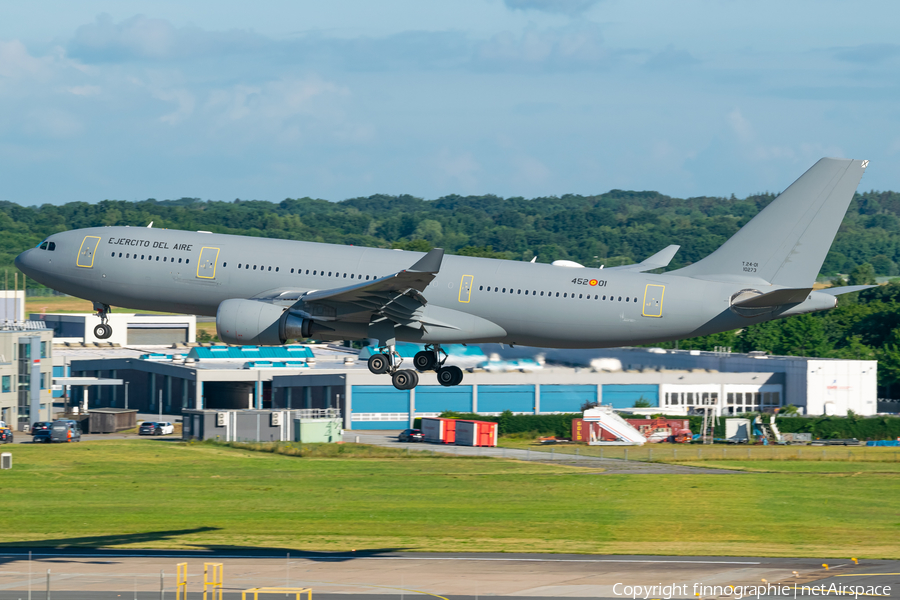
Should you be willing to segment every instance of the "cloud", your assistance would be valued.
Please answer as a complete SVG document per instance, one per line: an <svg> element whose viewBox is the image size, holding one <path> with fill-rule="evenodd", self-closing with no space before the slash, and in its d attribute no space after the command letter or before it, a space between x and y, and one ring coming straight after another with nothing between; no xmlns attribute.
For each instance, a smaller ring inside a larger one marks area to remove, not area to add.
<svg viewBox="0 0 900 600"><path fill-rule="evenodd" d="M887 43L874 43L872 44L865 44L853 47L836 49L834 55L838 60L855 63L880 63L900 55L900 45Z"/></svg>
<svg viewBox="0 0 900 600"><path fill-rule="evenodd" d="M193 26L177 28L167 20L138 15L115 24L109 15L101 14L94 22L79 27L68 45L68 55L90 63L116 62L134 60L170 60L257 51L268 46L271 42L265 37L246 30L234 30L219 32L210 32Z"/></svg>
<svg viewBox="0 0 900 600"><path fill-rule="evenodd" d="M25 46L19 40L5 41L0 40L0 77L12 79L33 76L40 76L46 74L47 68L46 61L31 56Z"/></svg>
<svg viewBox="0 0 900 600"><path fill-rule="evenodd" d="M601 0L504 0L504 4L511 10L520 10L524 11L528 10L573 16L581 15L597 4Z"/></svg>
<svg viewBox="0 0 900 600"><path fill-rule="evenodd" d="M503 32L478 45L473 60L474 65L480 68L499 69L519 69L523 68L566 71L598 68L608 64L611 54L603 44L603 38L599 28L595 25L583 25L561 29L528 30L518 36L509 32Z"/></svg>
<svg viewBox="0 0 900 600"><path fill-rule="evenodd" d="M645 67L651 70L664 71L695 65L701 62L685 50L679 50L675 49L674 45L670 44L664 50L653 55L645 63Z"/></svg>

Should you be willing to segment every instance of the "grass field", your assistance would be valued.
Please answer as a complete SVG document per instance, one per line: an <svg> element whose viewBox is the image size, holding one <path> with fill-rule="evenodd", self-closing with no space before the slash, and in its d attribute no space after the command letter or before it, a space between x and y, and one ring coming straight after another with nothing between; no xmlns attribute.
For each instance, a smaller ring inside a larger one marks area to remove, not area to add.
<svg viewBox="0 0 900 600"><path fill-rule="evenodd" d="M668 554L900 557L897 537L900 532L900 474L858 470L841 474L799 473L741 473L714 475L602 475L583 468L490 459L386 456L380 451L351 446L337 457L318 458L338 445L302 458L215 445L153 440L126 440L48 446L14 445L14 470L0 472L4 513L0 543L82 547L152 547L156 548L251 547L335 551L393 549L436 551L497 551Z"/></svg>

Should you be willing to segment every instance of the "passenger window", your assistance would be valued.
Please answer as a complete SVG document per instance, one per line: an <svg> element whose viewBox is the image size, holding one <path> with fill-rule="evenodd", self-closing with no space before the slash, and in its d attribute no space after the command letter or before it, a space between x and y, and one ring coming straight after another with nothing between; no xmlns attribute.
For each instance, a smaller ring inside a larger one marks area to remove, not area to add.
<svg viewBox="0 0 900 600"><path fill-rule="evenodd" d="M367 282L369 279L369 275L366 275L366 278L365 278Z"/></svg>
<svg viewBox="0 0 900 600"><path fill-rule="evenodd" d="M223 268L227 267L227 262L223 262Z"/></svg>
<svg viewBox="0 0 900 600"><path fill-rule="evenodd" d="M516 292L519 294L523 293L522 292L522 290L520 289Z"/></svg>
<svg viewBox="0 0 900 600"><path fill-rule="evenodd" d="M257 265L254 265L253 268L253 270L257 270Z"/></svg>
<svg viewBox="0 0 900 600"><path fill-rule="evenodd" d="M567 293L563 293L563 298L567 298Z"/></svg>
<svg viewBox="0 0 900 600"><path fill-rule="evenodd" d="M502 290L504 294L506 292L506 288L504 288Z"/></svg>
<svg viewBox="0 0 900 600"><path fill-rule="evenodd" d="M483 286L479 286L479 291L482 291L483 290Z"/></svg>
<svg viewBox="0 0 900 600"><path fill-rule="evenodd" d="M556 292L556 297L559 297L559 292Z"/></svg>
<svg viewBox="0 0 900 600"><path fill-rule="evenodd" d="M191 259L186 259L185 262L185 264L189 264L190 260Z"/></svg>
<svg viewBox="0 0 900 600"><path fill-rule="evenodd" d="M130 258L130 253L126 253L125 259L126 258Z"/></svg>
<svg viewBox="0 0 900 600"><path fill-rule="evenodd" d="M122 253L120 253L122 252L118 253L118 257L122 257Z"/></svg>
<svg viewBox="0 0 900 600"><path fill-rule="evenodd" d="M114 251L111 255L111 257L115 257L115 253Z"/></svg>
<svg viewBox="0 0 900 600"><path fill-rule="evenodd" d="M579 294L579 299L580 299L582 298L582 294ZM574 295L573 296L574 298Z"/></svg>
<svg viewBox="0 0 900 600"><path fill-rule="evenodd" d="M160 258L158 255L155 260L158 262L160 259Z"/></svg>
<svg viewBox="0 0 900 600"><path fill-rule="evenodd" d="M272 271L272 267L270 265L268 268L269 273L270 272Z"/></svg>
<svg viewBox="0 0 900 600"><path fill-rule="evenodd" d="M329 277L332 276L332 272L328 272L328 275Z"/></svg>
<svg viewBox="0 0 900 600"><path fill-rule="evenodd" d="M275 270L277 272L279 272L280 267L276 267Z"/></svg>
<svg viewBox="0 0 900 600"><path fill-rule="evenodd" d="M344 273L343 276L343 278L347 278L347 273Z"/></svg>
<svg viewBox="0 0 900 600"><path fill-rule="evenodd" d="M179 258L178 261L179 265L182 261L182 258Z"/></svg>
<svg viewBox="0 0 900 600"><path fill-rule="evenodd" d="M292 275L294 272L294 268L291 268L291 271L290 271Z"/></svg>
<svg viewBox="0 0 900 600"><path fill-rule="evenodd" d="M622 301L622 297L618 297L618 301Z"/></svg>
<svg viewBox="0 0 900 600"><path fill-rule="evenodd" d="M630 297L626 297L625 301L628 302L630 302Z"/></svg>
<svg viewBox="0 0 900 600"><path fill-rule="evenodd" d="M145 255L141 255L141 260L144 260L145 259Z"/></svg>
<svg viewBox="0 0 900 600"><path fill-rule="evenodd" d="M540 293L541 298L542 297L544 296L544 292L542 290Z"/></svg>

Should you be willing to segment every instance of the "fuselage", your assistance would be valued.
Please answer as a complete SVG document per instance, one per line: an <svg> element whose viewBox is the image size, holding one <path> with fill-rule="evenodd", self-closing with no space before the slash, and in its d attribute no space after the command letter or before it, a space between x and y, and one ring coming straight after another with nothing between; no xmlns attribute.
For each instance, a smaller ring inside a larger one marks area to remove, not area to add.
<svg viewBox="0 0 900 600"><path fill-rule="evenodd" d="M305 292L345 287L403 271L422 257L423 253L296 241L137 227L100 227L52 234L40 247L24 251L16 260L17 267L38 282L70 295L115 307L215 316L221 301L237 298L269 298L281 292ZM598 347L652 343L740 328L786 314L768 314L747 318L730 310L730 300L747 282L724 282L621 270L561 267L544 264L459 256L445 256L439 272L423 293L429 305L478 316L498 325L506 335L453 341L492 342L551 347ZM834 307L833 300L810 297L809 305L794 307L789 315Z"/></svg>

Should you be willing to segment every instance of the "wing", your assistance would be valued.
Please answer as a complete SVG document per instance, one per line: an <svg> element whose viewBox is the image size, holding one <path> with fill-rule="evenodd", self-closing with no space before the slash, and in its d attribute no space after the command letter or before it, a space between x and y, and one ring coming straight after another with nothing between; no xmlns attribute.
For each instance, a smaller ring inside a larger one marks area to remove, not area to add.
<svg viewBox="0 0 900 600"><path fill-rule="evenodd" d="M610 267L605 270L626 270L638 272L643 272L668 266L671 260L680 248L680 245L670 245L640 263L629 265Z"/></svg>
<svg viewBox="0 0 900 600"><path fill-rule="evenodd" d="M261 298L277 304L288 304L291 311L319 321L335 321L367 323L375 317L385 317L398 324L418 328L427 324L455 328L451 325L425 316L423 311L428 301L422 293L439 272L443 257L443 249L435 248L409 268L381 278L345 287L310 291L305 293L292 290L281 290Z"/></svg>

